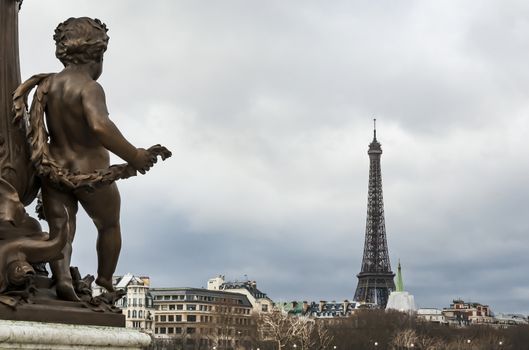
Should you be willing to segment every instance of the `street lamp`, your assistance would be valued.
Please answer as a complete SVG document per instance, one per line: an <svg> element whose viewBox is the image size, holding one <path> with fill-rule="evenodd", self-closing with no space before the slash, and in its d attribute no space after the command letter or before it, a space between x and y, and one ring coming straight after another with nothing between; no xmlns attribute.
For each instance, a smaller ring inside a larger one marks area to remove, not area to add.
<svg viewBox="0 0 529 350"><path fill-rule="evenodd" d="M410 346L410 348L414 348L414 343L411 343Z"/></svg>
<svg viewBox="0 0 529 350"><path fill-rule="evenodd" d="M296 349L297 347L297 345L295 344L293 344L293 348Z"/></svg>
<svg viewBox="0 0 529 350"><path fill-rule="evenodd" d="M470 344L471 342L471 340L469 339L467 339L467 344Z"/></svg>
<svg viewBox="0 0 529 350"><path fill-rule="evenodd" d="M335 346L334 344L333 349L336 350L337 348L336 344Z"/></svg>
<svg viewBox="0 0 529 350"><path fill-rule="evenodd" d="M378 347L378 342L375 341L374 344L375 347Z"/></svg>

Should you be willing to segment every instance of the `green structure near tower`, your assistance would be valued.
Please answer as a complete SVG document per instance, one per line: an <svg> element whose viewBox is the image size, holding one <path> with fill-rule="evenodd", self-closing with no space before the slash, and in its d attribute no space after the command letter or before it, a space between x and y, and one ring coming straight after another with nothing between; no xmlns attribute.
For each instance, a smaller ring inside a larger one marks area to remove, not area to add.
<svg viewBox="0 0 529 350"><path fill-rule="evenodd" d="M397 276L396 291L399 292L403 292L404 290L404 286L402 276L400 258L398 264Z"/></svg>

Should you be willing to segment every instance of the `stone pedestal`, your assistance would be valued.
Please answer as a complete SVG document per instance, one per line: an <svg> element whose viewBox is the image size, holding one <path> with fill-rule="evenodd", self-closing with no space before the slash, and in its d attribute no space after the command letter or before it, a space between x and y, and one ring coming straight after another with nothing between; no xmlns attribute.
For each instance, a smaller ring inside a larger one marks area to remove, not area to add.
<svg viewBox="0 0 529 350"><path fill-rule="evenodd" d="M151 340L149 336L131 329L113 327L91 326L72 325L36 322L16 321L0 320L0 349L4 349L61 350L86 350L90 349L127 350L139 350L149 345Z"/></svg>

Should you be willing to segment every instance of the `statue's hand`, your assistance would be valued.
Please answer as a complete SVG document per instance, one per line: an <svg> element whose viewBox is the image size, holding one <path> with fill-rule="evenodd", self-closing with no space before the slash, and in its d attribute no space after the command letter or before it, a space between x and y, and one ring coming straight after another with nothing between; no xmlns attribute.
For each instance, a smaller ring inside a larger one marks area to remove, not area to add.
<svg viewBox="0 0 529 350"><path fill-rule="evenodd" d="M134 159L128 164L133 165L131 166L142 174L145 174L153 165L157 161L156 156L151 154L149 151L142 148L138 148Z"/></svg>
<svg viewBox="0 0 529 350"><path fill-rule="evenodd" d="M145 174L157 161L157 156L164 160L172 156L172 153L165 147L158 144L153 146L146 150L141 148L137 149L137 154L133 162L129 162L130 166L141 173L141 174ZM134 174L130 174L124 177L134 176Z"/></svg>

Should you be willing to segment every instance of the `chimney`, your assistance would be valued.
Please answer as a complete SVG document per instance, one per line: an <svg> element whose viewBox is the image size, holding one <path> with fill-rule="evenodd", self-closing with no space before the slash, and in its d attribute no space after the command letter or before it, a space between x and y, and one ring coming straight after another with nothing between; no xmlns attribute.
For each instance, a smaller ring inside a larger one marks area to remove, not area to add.
<svg viewBox="0 0 529 350"><path fill-rule="evenodd" d="M325 303L326 305L326 301L321 300L319 303L319 311L321 312L325 311L323 310L324 308Z"/></svg>
<svg viewBox="0 0 529 350"><path fill-rule="evenodd" d="M303 301L303 314L306 314L309 308L309 305L307 301Z"/></svg>

